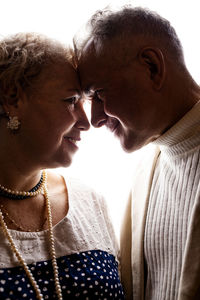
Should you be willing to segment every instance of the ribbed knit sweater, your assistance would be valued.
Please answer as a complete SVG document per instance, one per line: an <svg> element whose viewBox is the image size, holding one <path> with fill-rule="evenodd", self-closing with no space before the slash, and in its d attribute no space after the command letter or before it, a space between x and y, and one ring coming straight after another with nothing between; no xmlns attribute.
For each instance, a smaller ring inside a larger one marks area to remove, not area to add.
<svg viewBox="0 0 200 300"><path fill-rule="evenodd" d="M193 211L194 204L200 200L200 102L198 102L184 117L162 136L155 141L155 144L159 145L161 151L157 163L153 179L146 222L144 241L144 250L146 270L146 281L145 300L177 300L183 258L184 254L186 241L188 237L188 229Z"/></svg>

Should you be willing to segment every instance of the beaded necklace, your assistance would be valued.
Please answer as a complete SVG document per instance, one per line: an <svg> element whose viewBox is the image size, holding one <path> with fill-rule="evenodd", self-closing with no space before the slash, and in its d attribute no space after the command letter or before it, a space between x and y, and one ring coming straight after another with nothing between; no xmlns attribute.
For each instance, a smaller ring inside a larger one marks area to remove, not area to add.
<svg viewBox="0 0 200 300"><path fill-rule="evenodd" d="M39 181L32 189L27 192L28 191L19 191L17 190L15 191L5 187L4 186L0 184L0 196L5 197L11 199L26 199L26 198L35 196L42 193L44 182L44 174L42 171L41 177Z"/></svg>
<svg viewBox="0 0 200 300"><path fill-rule="evenodd" d="M48 194L47 183L47 176L46 171L43 172L44 180L43 191L44 197L46 201L48 225L49 241L49 247L52 263L54 278L55 288L58 300L62 300L63 299L62 294L62 292L59 280L58 268L57 264L55 248L53 232L52 216L51 211L51 207ZM27 276L29 279L35 291L37 299L40 300L44 300L43 296L39 287L31 271L16 246L12 237L4 220L4 218L1 209L0 210L0 221L1 227L5 236L8 240L12 251L13 251L17 258L19 262L23 267Z"/></svg>

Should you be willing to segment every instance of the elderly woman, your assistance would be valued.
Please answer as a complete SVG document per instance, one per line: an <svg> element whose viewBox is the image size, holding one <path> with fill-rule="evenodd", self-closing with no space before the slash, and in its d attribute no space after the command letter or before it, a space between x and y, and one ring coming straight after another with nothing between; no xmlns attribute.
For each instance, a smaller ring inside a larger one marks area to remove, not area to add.
<svg viewBox="0 0 200 300"><path fill-rule="evenodd" d="M73 155L78 149L77 143L81 140L81 132L89 129L89 123L84 111L79 82L73 62L73 56L70 50L59 43L37 34L28 33L11 36L0 41L0 102L1 106L0 129L1 142L0 151L0 279L0 299L115 299L124 299L123 293L119 278L117 257L118 251L113 231L103 199L93 191L82 185L78 181L60 176L45 169L70 166Z"/></svg>

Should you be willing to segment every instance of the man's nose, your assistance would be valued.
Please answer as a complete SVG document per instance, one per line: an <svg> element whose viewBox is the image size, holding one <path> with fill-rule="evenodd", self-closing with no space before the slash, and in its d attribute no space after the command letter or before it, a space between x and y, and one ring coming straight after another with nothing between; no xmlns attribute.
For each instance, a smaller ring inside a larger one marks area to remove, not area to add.
<svg viewBox="0 0 200 300"><path fill-rule="evenodd" d="M94 127L98 128L106 124L108 116L105 114L104 109L103 103L99 102L99 103L94 101L94 102L91 103L91 123Z"/></svg>

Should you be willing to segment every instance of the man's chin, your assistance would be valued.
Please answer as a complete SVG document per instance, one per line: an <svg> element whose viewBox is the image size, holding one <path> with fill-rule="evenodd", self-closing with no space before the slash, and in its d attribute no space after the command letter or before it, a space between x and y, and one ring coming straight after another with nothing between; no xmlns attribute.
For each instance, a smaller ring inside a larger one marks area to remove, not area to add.
<svg viewBox="0 0 200 300"><path fill-rule="evenodd" d="M128 147L124 145L122 145L122 149L127 153L131 153L137 150L138 150L138 148L132 147Z"/></svg>
<svg viewBox="0 0 200 300"><path fill-rule="evenodd" d="M128 153L131 153L140 149L144 146L143 145L136 142L137 141L127 140L120 138L120 142L123 150Z"/></svg>

